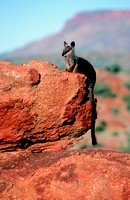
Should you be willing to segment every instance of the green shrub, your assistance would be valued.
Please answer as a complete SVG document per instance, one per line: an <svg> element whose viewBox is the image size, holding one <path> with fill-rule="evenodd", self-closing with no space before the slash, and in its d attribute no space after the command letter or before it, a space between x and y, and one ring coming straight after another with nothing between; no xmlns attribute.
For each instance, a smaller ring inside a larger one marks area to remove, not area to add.
<svg viewBox="0 0 130 200"><path fill-rule="evenodd" d="M79 149L87 149L89 147L85 144L84 144L80 146Z"/></svg>
<svg viewBox="0 0 130 200"><path fill-rule="evenodd" d="M127 110L130 111L130 103L128 103L127 106Z"/></svg>
<svg viewBox="0 0 130 200"><path fill-rule="evenodd" d="M111 133L113 134L112 135L116 137L117 136L120 134L116 131Z"/></svg>
<svg viewBox="0 0 130 200"><path fill-rule="evenodd" d="M123 152L130 152L130 133L128 133L127 142L127 147L122 147L119 149Z"/></svg>
<svg viewBox="0 0 130 200"><path fill-rule="evenodd" d="M95 95L97 95L101 96L105 98L107 97L114 98L116 97L116 94L112 91L107 83L97 82L95 86L94 91Z"/></svg>
<svg viewBox="0 0 130 200"><path fill-rule="evenodd" d="M127 138L128 146L130 146L130 134L129 132Z"/></svg>
<svg viewBox="0 0 130 200"><path fill-rule="evenodd" d="M102 132L105 131L106 127L107 127L107 123L105 121L101 121L100 123L96 128L97 133L98 132Z"/></svg>
<svg viewBox="0 0 130 200"><path fill-rule="evenodd" d="M120 72L121 70L121 66L117 64L114 64L110 66L106 66L105 69L105 70L114 74L116 74Z"/></svg>
<svg viewBox="0 0 130 200"><path fill-rule="evenodd" d="M130 94L128 94L123 97L123 101L124 101L128 103L130 102Z"/></svg>
<svg viewBox="0 0 130 200"><path fill-rule="evenodd" d="M130 152L130 146L126 147L122 147L121 146L120 151L125 152Z"/></svg>
<svg viewBox="0 0 130 200"><path fill-rule="evenodd" d="M97 143L96 147L102 147L104 146L100 143ZM94 147L93 146L93 148L94 148Z"/></svg>
<svg viewBox="0 0 130 200"><path fill-rule="evenodd" d="M125 95L123 98L123 102L124 100L127 104L127 107L126 107L129 112L130 110L130 94Z"/></svg>
<svg viewBox="0 0 130 200"><path fill-rule="evenodd" d="M130 89L130 81L128 81L124 83L124 86L129 89Z"/></svg>
<svg viewBox="0 0 130 200"><path fill-rule="evenodd" d="M110 110L116 115L118 115L120 112L119 108L115 107L114 107Z"/></svg>

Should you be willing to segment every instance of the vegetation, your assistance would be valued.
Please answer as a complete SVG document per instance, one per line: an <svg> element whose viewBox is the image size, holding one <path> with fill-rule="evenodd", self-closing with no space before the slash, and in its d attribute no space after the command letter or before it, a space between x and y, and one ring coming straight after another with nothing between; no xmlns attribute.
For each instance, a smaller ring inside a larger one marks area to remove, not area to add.
<svg viewBox="0 0 130 200"><path fill-rule="evenodd" d="M123 102L124 100L127 104L127 110L130 111L130 94L125 95L123 98Z"/></svg>
<svg viewBox="0 0 130 200"><path fill-rule="evenodd" d="M113 114L114 113L116 115L118 115L120 112L119 108L115 107L114 106L111 110Z"/></svg>
<svg viewBox="0 0 130 200"><path fill-rule="evenodd" d="M125 102L130 102L130 94L128 94L124 96L123 99Z"/></svg>
<svg viewBox="0 0 130 200"><path fill-rule="evenodd" d="M113 134L112 135L116 137L117 136L120 134L116 131L111 133Z"/></svg>
<svg viewBox="0 0 130 200"><path fill-rule="evenodd" d="M119 149L123 152L130 152L130 133L128 133L128 137L127 141L128 145L126 147L122 147Z"/></svg>
<svg viewBox="0 0 130 200"><path fill-rule="evenodd" d="M127 106L127 110L130 111L130 103L128 103Z"/></svg>
<svg viewBox="0 0 130 200"><path fill-rule="evenodd" d="M102 132L105 131L106 127L107 127L107 123L105 121L101 121L100 123L96 128L97 133L98 132Z"/></svg>
<svg viewBox="0 0 130 200"><path fill-rule="evenodd" d="M80 146L79 149L87 149L89 147L85 144L84 144Z"/></svg>
<svg viewBox="0 0 130 200"><path fill-rule="evenodd" d="M88 144L84 144L80 146L79 149L86 149L90 147L91 146L86 145ZM98 147L102 147L102 144L99 143L95 146Z"/></svg>
<svg viewBox="0 0 130 200"><path fill-rule="evenodd" d="M130 146L126 146L128 147L122 147L121 146L120 151L125 152L130 152Z"/></svg>
<svg viewBox="0 0 130 200"><path fill-rule="evenodd" d="M130 90L130 81L128 81L124 83L124 86Z"/></svg>
<svg viewBox="0 0 130 200"><path fill-rule="evenodd" d="M116 96L115 92L113 92L107 83L97 82L95 86L94 92L96 96L97 95L98 95L105 98L110 97L111 98L115 98Z"/></svg>
<svg viewBox="0 0 130 200"><path fill-rule="evenodd" d="M106 71L110 72L114 74L116 74L120 72L121 72L121 66L117 64L113 64L115 65L107 66L105 67Z"/></svg>

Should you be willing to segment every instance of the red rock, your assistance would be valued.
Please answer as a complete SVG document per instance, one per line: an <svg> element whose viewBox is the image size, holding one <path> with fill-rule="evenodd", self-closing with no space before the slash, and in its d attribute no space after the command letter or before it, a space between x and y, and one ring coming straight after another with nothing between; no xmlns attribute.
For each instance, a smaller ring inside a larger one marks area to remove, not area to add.
<svg viewBox="0 0 130 200"><path fill-rule="evenodd" d="M117 152L98 150L94 150L80 151L67 151L36 153L32 154L25 151L21 152L15 152L9 153L9 152L1 154L0 167L1 172L0 177L0 186L1 200L17 199L24 200L70 200L82 200L86 199L91 200L126 200L130 199L130 154L119 153Z"/></svg>
<svg viewBox="0 0 130 200"><path fill-rule="evenodd" d="M33 68L32 67L29 71L29 77L31 86L32 85L36 85L40 83L40 79L41 75L39 74L38 70L37 70Z"/></svg>
<svg viewBox="0 0 130 200"><path fill-rule="evenodd" d="M12 150L28 147L32 145L39 149L39 145L36 144L42 143L43 149L48 147L52 149L47 143L52 141L51 145L55 150L55 142L58 149L63 148L72 141L74 137L84 134L87 130L91 128L92 118L90 103L86 97L86 86L85 82L86 78L84 75L65 72L61 71L54 65L48 62L32 61L27 64L14 65L14 64L6 62L0 62L0 147L1 151ZM63 142L59 141L58 146L56 141L62 138Z"/></svg>

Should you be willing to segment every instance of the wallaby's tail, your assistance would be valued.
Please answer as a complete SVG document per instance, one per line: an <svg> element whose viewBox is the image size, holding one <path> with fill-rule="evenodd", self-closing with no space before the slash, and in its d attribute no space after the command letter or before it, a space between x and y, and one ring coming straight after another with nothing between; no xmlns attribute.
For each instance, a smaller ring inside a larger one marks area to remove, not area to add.
<svg viewBox="0 0 130 200"><path fill-rule="evenodd" d="M96 145L97 144L97 140L95 134L95 122L93 125L92 123L91 132L92 145Z"/></svg>
<svg viewBox="0 0 130 200"><path fill-rule="evenodd" d="M97 116L96 107L97 99L94 99L93 88L91 85L89 88L89 95L91 107L92 113L92 118L91 133L92 145L96 145L97 143L97 141L95 133L95 123Z"/></svg>

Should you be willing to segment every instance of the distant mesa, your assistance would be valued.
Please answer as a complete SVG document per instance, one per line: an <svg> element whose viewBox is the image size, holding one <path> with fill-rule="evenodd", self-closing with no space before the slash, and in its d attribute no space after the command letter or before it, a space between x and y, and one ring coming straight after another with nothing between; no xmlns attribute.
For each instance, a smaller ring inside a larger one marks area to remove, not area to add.
<svg viewBox="0 0 130 200"><path fill-rule="evenodd" d="M66 22L65 27L56 34L52 34L52 35L35 42L30 43L24 47L17 50L4 55L0 59L12 60L16 62L26 61L32 59L47 59L56 64L60 66L63 66L62 58L60 57L61 53L62 45L64 40L76 41L77 45L77 50L82 57L87 57L94 66L103 66L109 64L117 63L123 66L128 68L130 65L129 57L130 47L130 22L129 24L130 18L130 10L124 10L120 11L116 10L115 11L108 10L104 11L82 12L77 14L73 18Z"/></svg>

